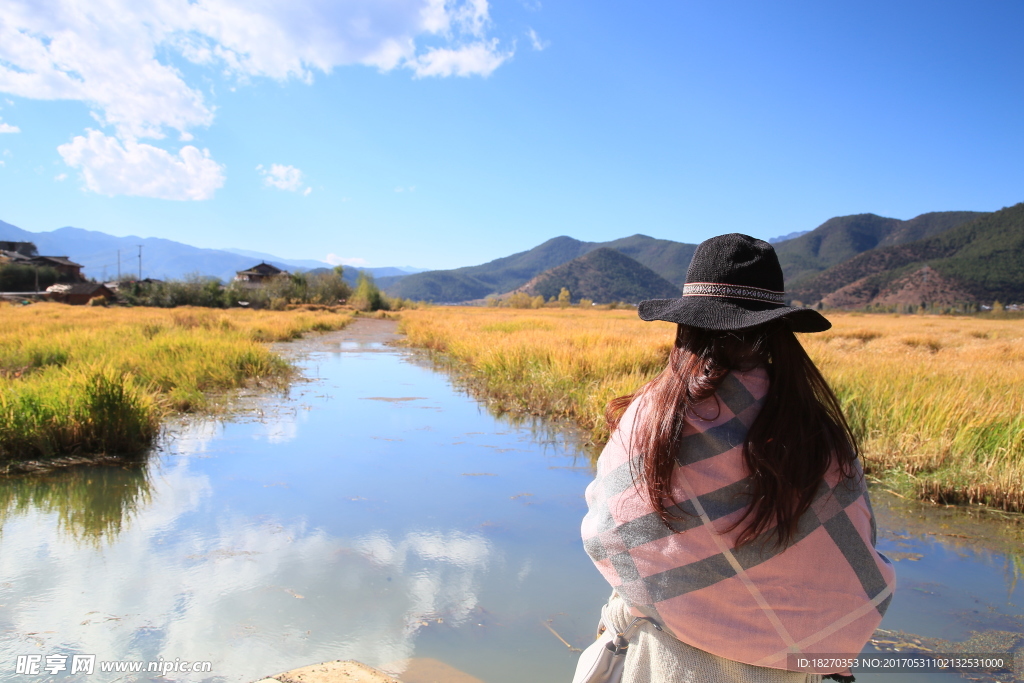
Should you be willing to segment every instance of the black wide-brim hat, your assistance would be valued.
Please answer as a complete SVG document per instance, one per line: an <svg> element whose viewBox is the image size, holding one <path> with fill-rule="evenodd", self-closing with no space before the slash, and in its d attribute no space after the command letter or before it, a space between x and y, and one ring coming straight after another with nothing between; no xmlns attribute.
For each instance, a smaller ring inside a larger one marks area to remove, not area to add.
<svg viewBox="0 0 1024 683"><path fill-rule="evenodd" d="M723 331L748 329L782 318L794 332L818 332L830 329L831 323L815 310L785 305L783 272L773 247L768 243L743 234L731 233L709 239L698 245L688 269L681 298L675 299L659 299L642 301L638 308L639 317L646 321L661 320L706 330Z"/></svg>

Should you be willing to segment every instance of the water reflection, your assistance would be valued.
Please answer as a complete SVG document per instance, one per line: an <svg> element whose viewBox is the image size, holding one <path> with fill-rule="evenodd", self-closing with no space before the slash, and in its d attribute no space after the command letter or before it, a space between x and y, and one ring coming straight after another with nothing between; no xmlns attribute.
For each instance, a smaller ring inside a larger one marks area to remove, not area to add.
<svg viewBox="0 0 1024 683"><path fill-rule="evenodd" d="M564 419L552 419L527 412L508 410L498 400L490 400L470 378L462 372L459 366L424 350L412 349L407 351L409 363L444 374L448 377L451 388L461 395L473 398L494 419L515 428L529 433L533 444L543 449L552 447L560 452L570 452L575 456L576 466L593 470L604 444L593 443L588 432L579 428L574 422Z"/></svg>
<svg viewBox="0 0 1024 683"><path fill-rule="evenodd" d="M151 502L151 485L149 471L144 462L122 466L70 467L48 473L5 478L0 484L0 535L11 517L33 513L55 516L57 529L77 541L97 546L116 537L144 507Z"/></svg>
<svg viewBox="0 0 1024 683"><path fill-rule="evenodd" d="M214 419L200 418L183 418L170 430L166 430L161 437L161 446L165 448L171 447L175 451L184 456L201 456L207 452L211 445L223 432L223 422Z"/></svg>
<svg viewBox="0 0 1024 683"><path fill-rule="evenodd" d="M253 438L264 439L273 444L285 444L295 439L298 433L298 411L280 412L271 420L260 420L260 428Z"/></svg>
<svg viewBox="0 0 1024 683"><path fill-rule="evenodd" d="M137 523L124 529L120 507L99 502L104 496L120 496L130 472L109 471L64 473L57 481L24 483L4 491L23 491L19 519L6 518L0 564L3 644L0 662L10 662L23 653L101 653L101 657L152 660L161 655L217 662L215 672L233 681L319 660L356 657L378 664L411 658L417 631L443 623L459 626L477 606L480 584L496 553L483 535L439 530L409 532L397 537L381 529L347 541L300 522L285 523L273 517L256 521L241 514L220 518L205 526L193 518L211 493L207 477L191 472L185 460L177 467L161 473L147 495L149 507L132 511ZM105 531L116 525L122 536L106 535L104 547L83 548L76 538L56 538L46 532L46 517L73 520L95 539L99 510L115 512L99 523ZM135 483L149 481L134 471Z"/></svg>

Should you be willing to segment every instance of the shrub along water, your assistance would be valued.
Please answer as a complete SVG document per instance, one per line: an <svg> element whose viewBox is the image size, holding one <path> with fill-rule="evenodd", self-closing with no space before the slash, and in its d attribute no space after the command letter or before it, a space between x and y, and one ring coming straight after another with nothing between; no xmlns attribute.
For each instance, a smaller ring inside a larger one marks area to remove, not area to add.
<svg viewBox="0 0 1024 683"><path fill-rule="evenodd" d="M977 503L1024 512L1024 322L964 317L828 314L835 327L828 332L801 336L801 341L832 384L862 444L868 473L903 491L942 503ZM608 439L602 415L609 399L632 392L663 369L673 338L673 326L666 323L642 323L634 312L569 309L526 310L446 307L406 312L401 323L410 343L442 354L492 398L498 409L571 418L589 430L596 445Z"/></svg>
<svg viewBox="0 0 1024 683"><path fill-rule="evenodd" d="M281 311L292 304L336 305L352 296L352 289L342 278L342 271L337 268L332 272L283 274L256 285L235 280L225 285L219 279L196 274L188 276L183 279L160 282L123 282L119 290L119 300L132 305L159 307L198 306L216 308L236 307L240 301L253 308L268 308Z"/></svg>
<svg viewBox="0 0 1024 683"><path fill-rule="evenodd" d="M350 304L359 311L369 312L390 309L388 298L377 287L371 274L360 271L357 277L356 289L351 297Z"/></svg>
<svg viewBox="0 0 1024 683"><path fill-rule="evenodd" d="M180 280L145 282L126 281L120 285L118 296L120 302L135 306L169 308L183 306L196 306L214 308L246 307L256 309L289 310L302 305L335 306L344 303L359 311L396 310L415 307L414 302L387 296L377 287L371 275L362 271L358 273L355 291L342 277L344 271L340 266L329 272L283 274L268 279L258 284L234 281L225 285L219 279L200 275L192 275Z"/></svg>
<svg viewBox="0 0 1024 683"><path fill-rule="evenodd" d="M0 332L0 462L73 454L135 453L149 445L158 431L161 419L170 412L204 409L211 405L210 394L234 389L253 381L278 381L287 376L291 366L261 343L293 339L308 331L339 329L351 319L351 313L324 311L282 312L240 310L218 311L194 308L161 309L72 307L55 304L40 304L24 307L5 306L1 314L5 322Z"/></svg>

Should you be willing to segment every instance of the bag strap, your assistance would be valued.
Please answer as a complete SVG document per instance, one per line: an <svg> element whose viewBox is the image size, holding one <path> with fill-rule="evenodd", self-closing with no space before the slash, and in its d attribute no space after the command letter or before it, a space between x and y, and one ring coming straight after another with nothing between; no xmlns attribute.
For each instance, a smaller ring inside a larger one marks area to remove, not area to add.
<svg viewBox="0 0 1024 683"><path fill-rule="evenodd" d="M628 649L630 639L634 634L636 630L644 621L649 622L657 631L663 631L662 627L655 621L648 617L634 617L630 623L621 631L617 631L615 637L605 646L617 656L625 654ZM601 623L606 627L615 627L607 616L606 611L608 605L606 604L602 609Z"/></svg>

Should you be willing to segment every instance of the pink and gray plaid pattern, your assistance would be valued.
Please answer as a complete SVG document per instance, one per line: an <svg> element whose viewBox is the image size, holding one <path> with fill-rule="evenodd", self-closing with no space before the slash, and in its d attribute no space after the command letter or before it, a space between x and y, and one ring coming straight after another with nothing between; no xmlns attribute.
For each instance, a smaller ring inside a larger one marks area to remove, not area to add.
<svg viewBox="0 0 1024 683"><path fill-rule="evenodd" d="M669 530L634 486L633 472L639 472L637 458L631 458L626 444L644 400L633 401L598 461L597 478L585 491L589 509L582 526L584 546L600 571L637 614L651 617L682 641L719 656L758 666L785 668L787 653L859 653L878 625L891 599L896 575L890 562L874 549L875 527L865 483L841 479L837 467L826 476L809 511L801 518L793 544L779 550L768 533L737 549L734 541L743 527L728 531L749 503L749 473L741 455L747 431L763 405L768 388L768 373L762 368L747 372L733 372L724 379L715 397L701 404L686 421L673 482L677 509L685 513Z"/></svg>

